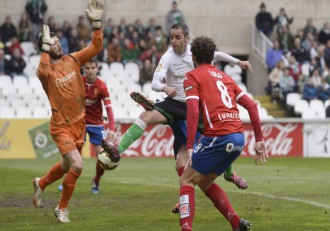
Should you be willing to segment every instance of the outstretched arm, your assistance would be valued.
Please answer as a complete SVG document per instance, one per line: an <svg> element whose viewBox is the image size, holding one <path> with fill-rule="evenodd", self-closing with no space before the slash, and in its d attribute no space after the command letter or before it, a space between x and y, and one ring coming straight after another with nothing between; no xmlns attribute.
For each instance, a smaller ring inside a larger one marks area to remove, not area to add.
<svg viewBox="0 0 330 231"><path fill-rule="evenodd" d="M81 66L98 54L103 48L103 34L101 28L102 26L101 21L104 7L103 2L102 0L89 0L88 7L89 8L85 10L89 18L92 22L93 27L94 31L92 40L91 44L87 47L78 52L73 54L74 58L79 62Z"/></svg>
<svg viewBox="0 0 330 231"><path fill-rule="evenodd" d="M227 54L223 52L216 51L214 54L214 60L212 61L222 61L226 62L235 63L239 65L242 69L246 69L252 73L253 73L253 70L251 65L249 61L242 61Z"/></svg>
<svg viewBox="0 0 330 231"><path fill-rule="evenodd" d="M244 107L248 111L251 122L254 132L256 141L256 145L255 149L256 153L255 162L257 165L260 161L261 165L266 163L266 158L268 158L268 154L267 154L265 145L263 139L261 128L260 117L259 119L258 109L256 103L246 95L243 92L240 98L240 95L237 103L238 103Z"/></svg>

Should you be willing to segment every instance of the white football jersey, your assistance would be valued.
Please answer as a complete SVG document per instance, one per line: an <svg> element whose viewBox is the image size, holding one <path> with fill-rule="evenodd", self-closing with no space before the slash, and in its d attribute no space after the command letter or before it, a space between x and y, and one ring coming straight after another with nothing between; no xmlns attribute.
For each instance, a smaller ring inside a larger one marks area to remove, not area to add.
<svg viewBox="0 0 330 231"><path fill-rule="evenodd" d="M166 83L169 87L173 87L176 90L177 94L173 99L184 102L186 101L185 93L183 87L183 83L186 73L195 68L192 61L192 54L190 50L190 45L188 45L186 51L183 55L179 56L179 55L175 53L171 46L162 57L154 73L153 81L158 81L163 82L165 78Z"/></svg>

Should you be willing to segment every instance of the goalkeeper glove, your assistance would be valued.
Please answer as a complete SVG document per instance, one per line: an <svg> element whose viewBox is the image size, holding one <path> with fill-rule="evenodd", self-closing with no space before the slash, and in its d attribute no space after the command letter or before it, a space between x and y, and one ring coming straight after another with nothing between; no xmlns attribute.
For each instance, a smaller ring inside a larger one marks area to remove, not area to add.
<svg viewBox="0 0 330 231"><path fill-rule="evenodd" d="M86 12L89 18L92 22L92 25L94 29L101 29L102 26L101 21L104 8L103 1L104 0L89 0L88 5L88 9L86 9Z"/></svg>
<svg viewBox="0 0 330 231"><path fill-rule="evenodd" d="M42 34L42 52L46 52L49 53L51 46L52 45L55 43L54 38L51 38L50 35L50 30L48 25L43 25Z"/></svg>

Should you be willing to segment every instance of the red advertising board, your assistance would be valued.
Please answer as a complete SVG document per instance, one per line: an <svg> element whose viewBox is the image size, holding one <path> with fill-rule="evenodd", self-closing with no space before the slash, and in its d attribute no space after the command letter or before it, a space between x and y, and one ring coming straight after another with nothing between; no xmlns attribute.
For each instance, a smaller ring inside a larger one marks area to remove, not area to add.
<svg viewBox="0 0 330 231"><path fill-rule="evenodd" d="M269 157L303 157L303 123L268 123L262 125L262 129L264 138ZM173 142L174 138L171 130L169 126L161 125L155 125L153 126L149 126L144 133L141 138L134 142L123 154L123 156L130 157L169 157L173 156ZM254 148L255 142L253 130L251 124L244 124L245 136L245 147L241 155L242 156L255 156ZM117 144L125 132L131 124L124 123L116 125L116 139L113 143ZM92 156L96 156L91 149Z"/></svg>
<svg viewBox="0 0 330 231"><path fill-rule="evenodd" d="M265 143L269 157L303 157L303 123L268 123L262 125L262 130ZM254 148L255 144L253 129L251 124L244 124L245 146L241 156L255 156Z"/></svg>

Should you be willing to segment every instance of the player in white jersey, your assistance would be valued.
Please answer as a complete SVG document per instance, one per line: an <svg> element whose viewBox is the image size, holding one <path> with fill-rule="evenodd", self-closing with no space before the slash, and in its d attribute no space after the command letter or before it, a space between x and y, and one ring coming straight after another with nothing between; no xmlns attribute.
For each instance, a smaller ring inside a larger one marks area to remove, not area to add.
<svg viewBox="0 0 330 231"><path fill-rule="evenodd" d="M143 112L127 131L120 141L118 148L112 148L112 151L122 153L136 140L141 137L147 126L151 124L167 124L172 125L177 121L184 121L186 118L186 108L185 95L183 85L184 77L186 73L194 68L192 57L188 43L189 39L189 32L188 27L184 24L176 24L172 26L171 33L171 47L162 57L156 70L155 71L152 83L152 89L160 92L162 91L166 93L168 97L166 97L164 101L158 102L155 104L153 109ZM176 169L180 177L182 175L187 164L187 158L188 156L184 146L180 144L180 150L177 151L176 160ZM233 62L252 71L250 63L246 61L241 61L221 52L217 52L215 55L215 59L227 62ZM181 144L185 144L185 141L181 141ZM235 174L231 174L234 176L239 177ZM243 181L246 183L242 178L239 178Z"/></svg>

